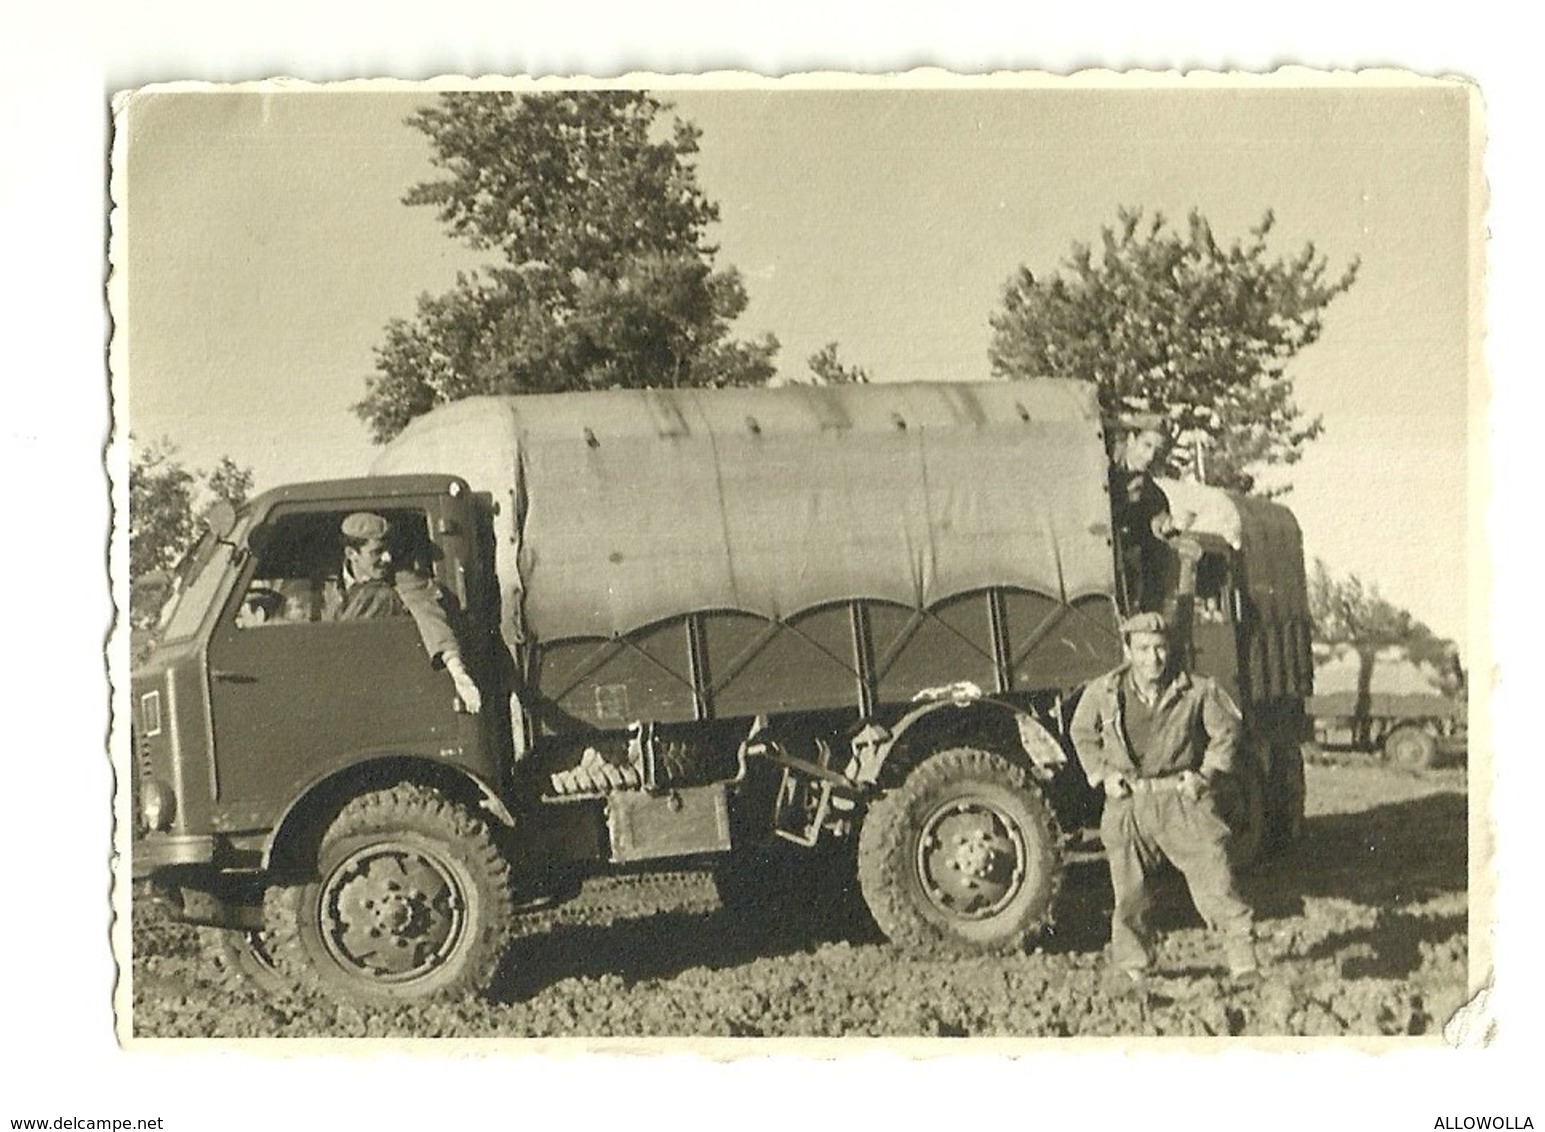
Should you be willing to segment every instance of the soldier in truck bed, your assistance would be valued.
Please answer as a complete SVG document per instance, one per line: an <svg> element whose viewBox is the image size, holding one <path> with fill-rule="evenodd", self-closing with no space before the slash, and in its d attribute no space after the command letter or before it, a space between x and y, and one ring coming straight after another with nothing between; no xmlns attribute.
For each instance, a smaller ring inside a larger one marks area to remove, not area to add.
<svg viewBox="0 0 1545 1132"><path fill-rule="evenodd" d="M412 616L431 661L448 672L468 712L477 713L481 707L481 694L464 663L457 640L433 582L412 571L396 571L388 544L391 528L385 517L369 512L356 512L345 517L340 527L344 541L342 574L329 611L333 620L349 620Z"/></svg>
<svg viewBox="0 0 1545 1132"><path fill-rule="evenodd" d="M1164 540L1175 530L1168 498L1155 482L1152 474L1169 442L1163 419L1154 414L1129 414L1118 419L1109 429L1113 438L1109 471L1109 487L1112 511L1120 552L1124 612L1159 611L1164 603Z"/></svg>

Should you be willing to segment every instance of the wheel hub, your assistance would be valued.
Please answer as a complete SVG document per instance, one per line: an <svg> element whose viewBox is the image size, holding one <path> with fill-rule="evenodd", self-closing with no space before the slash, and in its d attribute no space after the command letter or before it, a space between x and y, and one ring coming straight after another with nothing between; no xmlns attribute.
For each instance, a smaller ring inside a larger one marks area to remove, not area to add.
<svg viewBox="0 0 1545 1132"><path fill-rule="evenodd" d="M924 893L935 906L952 916L981 919L997 914L1013 899L1023 886L1027 856L1023 835L1014 822L995 806L981 799L954 801L938 810L924 823L917 854L917 871Z"/></svg>
<svg viewBox="0 0 1545 1132"><path fill-rule="evenodd" d="M967 882L989 878L998 856L998 847L984 830L976 829L957 837L955 845L954 860L950 862L950 866L967 878Z"/></svg>
<svg viewBox="0 0 1545 1132"><path fill-rule="evenodd" d="M322 934L329 952L348 969L375 981L398 982L421 977L439 967L456 947L465 925L465 899L453 875L440 861L418 850L399 845L372 846L350 856L329 876L324 894Z"/></svg>

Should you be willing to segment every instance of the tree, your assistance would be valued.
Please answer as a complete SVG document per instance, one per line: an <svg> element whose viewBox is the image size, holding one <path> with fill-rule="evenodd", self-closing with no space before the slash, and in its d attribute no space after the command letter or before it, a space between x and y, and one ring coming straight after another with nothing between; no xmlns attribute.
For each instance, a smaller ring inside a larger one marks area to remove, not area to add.
<svg viewBox="0 0 1545 1132"><path fill-rule="evenodd" d="M239 508L246 500L253 484L253 473L224 455L209 471L189 471L178 458L176 446L164 438L148 445L131 459L129 473L130 496L129 519L131 599L131 623L142 628L152 619L165 594L168 574L194 539L196 510L220 498Z"/></svg>
<svg viewBox="0 0 1545 1132"><path fill-rule="evenodd" d="M1100 251L1076 243L1062 273L1040 280L1025 266L1005 285L1003 310L992 316L991 367L1001 377L1061 376L1097 382L1103 410L1112 415L1135 408L1164 415L1179 435L1166 470L1175 475L1195 474L1199 448L1204 453L1207 483L1253 492L1261 467L1296 463L1305 444L1323 431L1320 418L1306 419L1295 403L1286 363L1320 336L1325 307L1354 284L1359 264L1355 259L1340 275L1329 276L1327 259L1310 242L1292 259L1271 258L1266 244L1275 219L1269 210L1245 239L1220 246L1205 218L1193 210L1185 234L1174 230L1158 212L1146 221L1140 209L1121 209L1115 226L1103 228Z"/></svg>
<svg viewBox="0 0 1545 1132"><path fill-rule="evenodd" d="M176 448L164 439L148 446L131 460L129 476L130 492L129 515L130 577L138 580L154 572L171 569L191 540L193 525L193 494L196 484L195 476L175 458Z"/></svg>
<svg viewBox="0 0 1545 1132"><path fill-rule="evenodd" d="M452 236L496 257L492 266L462 275L445 295L420 297L415 319L389 321L364 398L355 408L381 444L436 405L479 394L631 387L764 384L773 374L778 342L771 334L753 342L731 339L730 324L749 302L738 272L713 268L716 249L705 237L719 210L699 189L693 164L700 132L684 121L664 119L671 106L640 91L536 93L468 92L443 94L439 104L411 115L406 123L430 138L434 165L448 176L415 185L403 199L408 206L432 206Z"/></svg>
<svg viewBox="0 0 1545 1132"><path fill-rule="evenodd" d="M229 456L222 456L214 468L204 475L205 486L209 495L214 499L221 499L237 509L247 503L253 484L253 473L251 469L238 466Z"/></svg>
<svg viewBox="0 0 1545 1132"><path fill-rule="evenodd" d="M846 365L839 360L838 342L832 341L807 358L807 365L816 385L869 384L873 375L864 367Z"/></svg>
<svg viewBox="0 0 1545 1132"><path fill-rule="evenodd" d="M1316 640L1326 644L1351 647L1358 657L1357 689L1354 704L1354 744L1368 746L1372 700L1372 676L1379 652L1398 646L1411 663L1433 669L1444 693L1452 697L1462 694L1464 677L1453 641L1438 636L1414 615L1383 598L1376 585L1367 584L1356 574L1335 578L1322 560L1316 558L1309 581L1309 602Z"/></svg>

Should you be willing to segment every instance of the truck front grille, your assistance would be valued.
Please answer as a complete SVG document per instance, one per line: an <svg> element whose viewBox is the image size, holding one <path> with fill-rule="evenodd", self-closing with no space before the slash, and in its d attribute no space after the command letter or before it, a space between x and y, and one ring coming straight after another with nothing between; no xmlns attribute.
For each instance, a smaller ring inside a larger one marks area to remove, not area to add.
<svg viewBox="0 0 1545 1132"><path fill-rule="evenodd" d="M131 826L136 836L145 833L141 811L141 797L144 783L151 779L151 759L149 741L139 726L135 725L131 729L131 744L133 751L132 764L129 770L131 782L131 807L130 818Z"/></svg>
<svg viewBox="0 0 1545 1132"><path fill-rule="evenodd" d="M150 746L150 741L137 727L132 730L132 736L136 768L139 777L149 779L152 775L152 766Z"/></svg>

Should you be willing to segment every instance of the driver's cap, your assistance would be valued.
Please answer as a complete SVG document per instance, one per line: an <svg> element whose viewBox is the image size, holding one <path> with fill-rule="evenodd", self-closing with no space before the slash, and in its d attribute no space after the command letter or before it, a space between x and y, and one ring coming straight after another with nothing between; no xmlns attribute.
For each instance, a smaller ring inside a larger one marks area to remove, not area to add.
<svg viewBox="0 0 1545 1132"><path fill-rule="evenodd" d="M389 524L385 518L377 514L368 512L357 512L349 515L341 522L341 532L346 538L364 540L385 538L389 531Z"/></svg>

